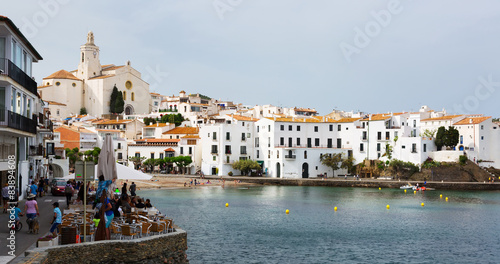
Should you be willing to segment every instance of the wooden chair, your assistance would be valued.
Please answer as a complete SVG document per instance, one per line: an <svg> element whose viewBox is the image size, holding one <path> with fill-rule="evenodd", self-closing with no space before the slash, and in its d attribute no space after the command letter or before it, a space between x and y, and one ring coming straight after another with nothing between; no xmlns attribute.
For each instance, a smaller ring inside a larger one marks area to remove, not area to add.
<svg viewBox="0 0 500 264"><path fill-rule="evenodd" d="M156 233L160 234L164 229L164 225L166 224L159 222L153 222L150 229L151 233Z"/></svg>
<svg viewBox="0 0 500 264"><path fill-rule="evenodd" d="M129 236L129 238L130 236L133 240L134 236L139 235L136 233L131 231L131 227L127 225L122 225L121 228L121 237Z"/></svg>
<svg viewBox="0 0 500 264"><path fill-rule="evenodd" d="M166 233L171 232L173 232L174 231L173 226L173 220L171 219L163 219L165 220L161 220L166 223L165 228Z"/></svg>
<svg viewBox="0 0 500 264"><path fill-rule="evenodd" d="M141 237L144 233L145 234L148 236L150 235L150 229L152 225L151 223L147 222L143 222L142 224Z"/></svg>
<svg viewBox="0 0 500 264"><path fill-rule="evenodd" d="M79 226L80 237L82 237L85 230L86 235L86 236L90 236L90 241L94 241L94 230L92 229L90 224L86 224L88 225L79 225ZM84 228L85 226L85 229Z"/></svg>
<svg viewBox="0 0 500 264"><path fill-rule="evenodd" d="M110 236L116 238L120 238L121 240L121 230L120 226L113 224L111 224L110 227Z"/></svg>

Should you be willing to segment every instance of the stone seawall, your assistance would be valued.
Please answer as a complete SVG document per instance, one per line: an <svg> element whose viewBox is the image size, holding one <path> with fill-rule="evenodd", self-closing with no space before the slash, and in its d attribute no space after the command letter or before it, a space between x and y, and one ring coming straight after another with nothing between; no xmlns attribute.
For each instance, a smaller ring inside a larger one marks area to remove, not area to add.
<svg viewBox="0 0 500 264"><path fill-rule="evenodd" d="M180 229L176 229L176 232L129 240L114 240L93 242L78 244L64 245L48 248L39 248L26 252L26 258L29 263L58 264L76 263L95 264L114 263L121 264L150 263L189 263L186 253L187 247L187 233Z"/></svg>
<svg viewBox="0 0 500 264"><path fill-rule="evenodd" d="M241 182L265 185L303 186L319 186L342 187L359 187L380 188L378 187L387 188L398 188L409 182L413 184L419 183L422 187L423 182L419 181L402 181L384 180L362 179L360 181L350 180L346 180L338 178L327 178L326 180L318 179L289 179L244 177L231 177L231 180L240 180ZM500 183L496 182L495 183L471 182L436 182L428 181L425 187L443 190L500 190ZM231 184L228 180L225 184Z"/></svg>

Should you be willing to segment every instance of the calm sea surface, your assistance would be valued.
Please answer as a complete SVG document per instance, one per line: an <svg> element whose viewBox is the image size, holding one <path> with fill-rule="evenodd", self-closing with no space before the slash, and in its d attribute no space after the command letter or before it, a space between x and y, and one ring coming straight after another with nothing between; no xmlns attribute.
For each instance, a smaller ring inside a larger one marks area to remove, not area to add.
<svg viewBox="0 0 500 264"><path fill-rule="evenodd" d="M191 263L500 263L500 192L429 191L416 194L397 189L309 187L272 186L241 188L231 186L224 189L220 187L208 187L193 189L153 190L138 194L152 199L152 204L174 219L174 223L188 232L188 258ZM290 212L287 216L286 209Z"/></svg>

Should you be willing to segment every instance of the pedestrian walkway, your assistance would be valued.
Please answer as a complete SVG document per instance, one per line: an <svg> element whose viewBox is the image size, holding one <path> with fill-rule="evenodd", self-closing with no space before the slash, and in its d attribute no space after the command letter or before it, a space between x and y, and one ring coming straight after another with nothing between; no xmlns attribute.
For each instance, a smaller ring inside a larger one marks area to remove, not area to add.
<svg viewBox="0 0 500 264"><path fill-rule="evenodd" d="M27 234L28 226L26 222L26 216L22 216L21 219L23 226L21 230L12 235L10 233L11 230L8 227L9 213L0 213L0 263L6 263L14 258L14 256L18 256L22 254L40 238L49 232L50 226L53 216L53 208L52 203L56 201L60 203L62 208L64 208L66 200L58 196L53 196L49 194L49 195L42 197L38 197L37 199L40 215L38 218L40 229L38 234ZM25 200L19 202L19 207L23 212ZM13 236L15 243L8 241L9 236ZM7 243L13 244L12 250L8 247Z"/></svg>

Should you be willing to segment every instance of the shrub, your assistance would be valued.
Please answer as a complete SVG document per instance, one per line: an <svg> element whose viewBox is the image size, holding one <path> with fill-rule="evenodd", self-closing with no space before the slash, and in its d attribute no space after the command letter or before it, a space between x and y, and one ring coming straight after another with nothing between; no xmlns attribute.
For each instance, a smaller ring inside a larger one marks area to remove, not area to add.
<svg viewBox="0 0 500 264"><path fill-rule="evenodd" d="M465 164L467 160L467 156L463 155L460 155L459 159L459 163L462 165L466 165Z"/></svg>
<svg viewBox="0 0 500 264"><path fill-rule="evenodd" d="M233 176L233 172L231 170L229 173L228 171L228 176Z"/></svg>

